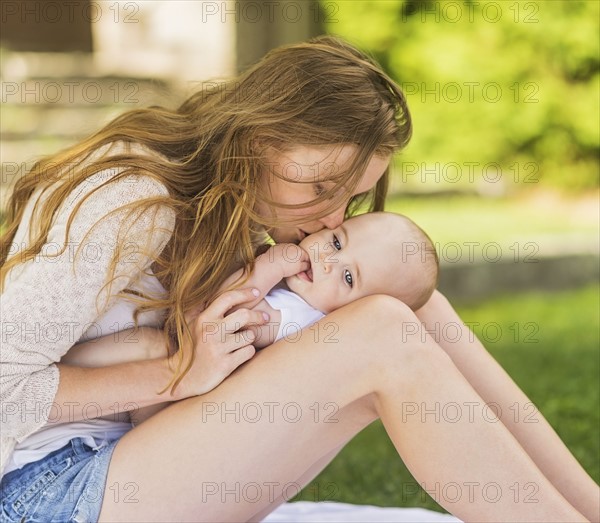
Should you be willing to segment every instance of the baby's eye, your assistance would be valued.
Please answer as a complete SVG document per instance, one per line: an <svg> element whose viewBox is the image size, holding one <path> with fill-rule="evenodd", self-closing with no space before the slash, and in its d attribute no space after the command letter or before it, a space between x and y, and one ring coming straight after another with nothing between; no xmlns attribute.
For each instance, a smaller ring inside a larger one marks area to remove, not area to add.
<svg viewBox="0 0 600 523"><path fill-rule="evenodd" d="M337 236L334 233L333 238L333 245L336 250L341 250L341 244Z"/></svg>
<svg viewBox="0 0 600 523"><path fill-rule="evenodd" d="M353 280L352 275L349 270L345 270L344 273L344 279L347 284L352 288L353 286Z"/></svg>

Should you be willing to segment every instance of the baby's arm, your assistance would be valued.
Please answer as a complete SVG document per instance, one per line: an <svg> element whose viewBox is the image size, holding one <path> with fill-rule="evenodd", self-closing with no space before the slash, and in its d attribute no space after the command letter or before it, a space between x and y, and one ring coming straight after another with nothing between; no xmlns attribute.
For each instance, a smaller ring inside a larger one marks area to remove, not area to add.
<svg viewBox="0 0 600 523"><path fill-rule="evenodd" d="M147 327L140 327L137 332L132 328L74 345L61 359L61 363L79 367L100 367L114 365L126 362L160 358L167 355L163 333L161 330ZM165 402L134 410L129 412L132 425L138 425L171 403Z"/></svg>
<svg viewBox="0 0 600 523"><path fill-rule="evenodd" d="M309 257L308 253L294 244L278 244L270 247L267 251L256 258L254 269L242 287L253 287L259 290L260 294L253 302L231 309L232 312L238 308L248 308L265 312L270 315L270 321L265 325L247 327L256 335L253 344L257 349L261 349L273 343L276 337L281 319L281 312L274 309L263 299L266 294L286 277L294 275L310 268ZM226 280L221 289L226 290L235 286L244 274L241 268L233 274Z"/></svg>
<svg viewBox="0 0 600 523"><path fill-rule="evenodd" d="M255 301L239 307L252 308L276 285L285 278L299 273L310 268L309 254L297 245L289 243L273 245L265 252L256 258L254 269L242 286L258 288L260 294ZM227 278L220 289L224 290L235 287L243 274L243 269L240 269Z"/></svg>

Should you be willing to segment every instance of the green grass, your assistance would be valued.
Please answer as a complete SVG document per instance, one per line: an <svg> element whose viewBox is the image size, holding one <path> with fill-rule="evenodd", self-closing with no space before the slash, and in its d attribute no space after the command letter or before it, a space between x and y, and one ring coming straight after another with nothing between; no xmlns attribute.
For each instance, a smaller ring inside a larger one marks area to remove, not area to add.
<svg viewBox="0 0 600 523"><path fill-rule="evenodd" d="M600 418L598 406L600 398L599 317L599 286L594 285L580 289L557 293L536 292L498 298L475 306L458 308L460 315L466 322L478 322L484 326L497 321L503 333L499 336L488 329L486 347L546 418L579 462L597 483L600 479ZM329 466L293 500L317 501L334 500L352 503L386 506L416 506L443 511L422 489L417 492L417 483L400 459L378 420L363 431L349 443ZM480 339L484 338L482 329L474 328Z"/></svg>
<svg viewBox="0 0 600 523"><path fill-rule="evenodd" d="M599 231L597 197L592 195L577 199L569 199L563 196L539 191L509 198L483 198L476 196L433 197L423 198L392 196L386 202L386 210L407 215L425 230L436 243L477 241L486 242L495 241L504 246L517 241L542 241L550 237L560 240L569 240L597 242Z"/></svg>

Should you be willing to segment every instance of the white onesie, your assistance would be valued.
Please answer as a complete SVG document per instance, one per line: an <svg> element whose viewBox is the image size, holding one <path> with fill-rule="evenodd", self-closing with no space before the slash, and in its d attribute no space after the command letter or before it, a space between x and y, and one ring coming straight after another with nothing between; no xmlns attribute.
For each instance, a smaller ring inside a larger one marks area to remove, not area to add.
<svg viewBox="0 0 600 523"><path fill-rule="evenodd" d="M311 325L325 316L324 314L310 305L298 295L286 289L275 287L264 298L272 308L280 310L281 314L281 320L275 340L276 341L283 337L290 337L303 328Z"/></svg>

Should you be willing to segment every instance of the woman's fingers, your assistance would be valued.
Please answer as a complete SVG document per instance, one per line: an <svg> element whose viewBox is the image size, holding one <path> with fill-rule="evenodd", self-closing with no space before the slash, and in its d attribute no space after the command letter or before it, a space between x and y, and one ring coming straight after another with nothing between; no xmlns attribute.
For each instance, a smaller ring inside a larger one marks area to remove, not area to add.
<svg viewBox="0 0 600 523"><path fill-rule="evenodd" d="M224 324L225 331L228 333L232 333L237 331L250 325L262 325L269 320L268 314L258 311L243 308L238 310L225 317Z"/></svg>
<svg viewBox="0 0 600 523"><path fill-rule="evenodd" d="M248 289L237 289L225 292L215 299L206 310L207 317L218 318L224 317L229 310L233 307L240 304L255 301L260 294L259 289L246 288Z"/></svg>
<svg viewBox="0 0 600 523"><path fill-rule="evenodd" d="M202 339L205 343L206 341L226 343L228 337L250 326L259 325L263 325L269 320L269 316L265 313L260 311L256 311L245 309L239 309L222 319L207 320L201 317L198 318L196 325L197 331L202 333Z"/></svg>
<svg viewBox="0 0 600 523"><path fill-rule="evenodd" d="M217 349L220 354L227 354L252 344L256 338L255 334L250 330L246 330L242 331L236 332L224 336L222 343L220 343Z"/></svg>
<svg viewBox="0 0 600 523"><path fill-rule="evenodd" d="M256 352L256 349L252 345L248 345L232 352L230 356L231 371L235 370L239 366L252 358Z"/></svg>
<svg viewBox="0 0 600 523"><path fill-rule="evenodd" d="M257 335L253 327L263 325L269 320L268 315L260 311L255 311L247 308L250 303L256 301L260 294L258 290L250 288L227 291L218 297L201 313L194 320L194 333L193 340L196 356L195 373L198 378L190 389L196 394L202 394L216 386L240 365L252 358L256 351L253 343ZM229 313L231 309L242 304L246 306Z"/></svg>

